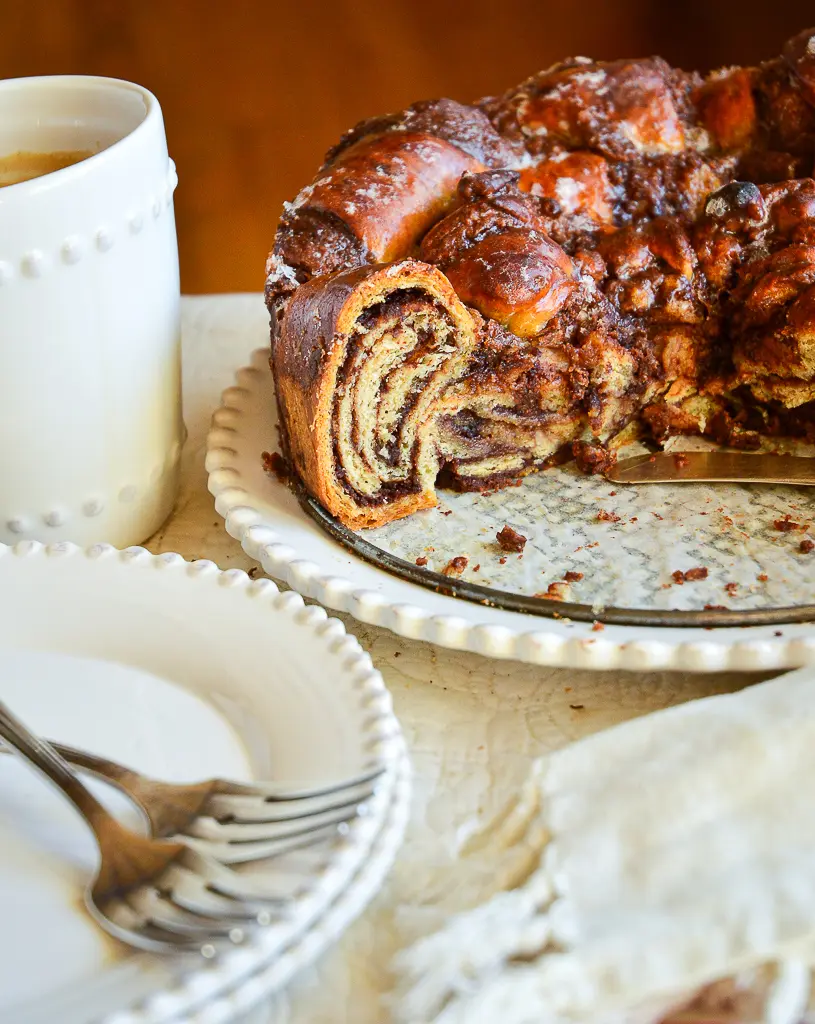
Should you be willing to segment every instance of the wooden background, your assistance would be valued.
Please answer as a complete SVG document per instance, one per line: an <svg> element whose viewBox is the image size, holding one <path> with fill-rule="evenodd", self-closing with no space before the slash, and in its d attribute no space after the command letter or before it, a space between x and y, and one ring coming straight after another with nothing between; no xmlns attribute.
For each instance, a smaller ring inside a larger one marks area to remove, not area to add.
<svg viewBox="0 0 815 1024"><path fill-rule="evenodd" d="M46 0L0 0L0 77L63 73L101 74L138 81L156 93L164 110L170 148L181 176L176 198L183 289L187 292L250 291L262 288L264 262L282 203L311 178L325 151L344 130L363 117L405 106L416 99L445 95L465 100L500 91L555 60L574 53L605 58L659 53L676 65L705 69L733 63L749 63L776 54L787 36L815 21L813 0L718 2L714 0L559 0L335 0L331 2L256 0Z"/></svg>

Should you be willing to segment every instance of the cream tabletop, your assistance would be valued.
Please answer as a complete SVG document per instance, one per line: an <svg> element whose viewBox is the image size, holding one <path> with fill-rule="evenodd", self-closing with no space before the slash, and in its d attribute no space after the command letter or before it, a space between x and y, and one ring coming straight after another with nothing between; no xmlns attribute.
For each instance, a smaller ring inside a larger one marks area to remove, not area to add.
<svg viewBox="0 0 815 1024"><path fill-rule="evenodd" d="M457 849L477 823L499 810L526 774L532 758L609 725L670 705L705 695L736 690L765 676L742 674L714 675L572 671L490 659L399 637L389 632L339 615L369 652L389 687L409 744L415 772L413 812L406 841L388 881L369 909L332 950L253 1020L277 1024L385 1024L389 1018L385 997L390 986L389 964L401 941L439 919L434 907L450 905L449 894L432 885L436 870L454 864ZM232 383L234 371L246 363L258 339L219 331L219 344L200 345L202 324L249 304L263 305L261 295L187 297L183 303L183 358L185 419L189 433L184 455L182 490L173 516L146 546L153 552L176 551L188 559L209 558L223 568L259 569L226 532L207 489L204 462L206 433L223 389Z"/></svg>

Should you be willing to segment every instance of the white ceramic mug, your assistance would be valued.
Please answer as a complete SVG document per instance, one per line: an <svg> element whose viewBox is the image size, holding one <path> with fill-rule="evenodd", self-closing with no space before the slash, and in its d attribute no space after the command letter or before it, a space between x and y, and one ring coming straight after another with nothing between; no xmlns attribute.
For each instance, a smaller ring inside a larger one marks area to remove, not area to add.
<svg viewBox="0 0 815 1024"><path fill-rule="evenodd" d="M113 79L63 76L0 81L0 157L19 152L94 151L95 155L50 174L0 188L0 541L11 544L24 539L129 545L146 540L168 516L175 500L184 430L181 416L178 258L172 199L177 178L168 154L161 110L155 96L137 85Z"/></svg>

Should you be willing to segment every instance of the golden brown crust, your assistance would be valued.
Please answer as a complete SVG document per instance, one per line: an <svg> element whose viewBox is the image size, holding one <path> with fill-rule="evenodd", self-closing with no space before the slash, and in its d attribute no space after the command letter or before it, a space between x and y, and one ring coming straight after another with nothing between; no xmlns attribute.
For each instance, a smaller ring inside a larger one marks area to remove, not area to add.
<svg viewBox="0 0 815 1024"><path fill-rule="evenodd" d="M523 135L532 142L532 147L545 151L558 144L571 149L588 149L613 159L681 152L686 146L686 129L690 117L688 93L697 78L672 70L660 57L651 59L598 62L581 59L559 65L528 80L504 99L503 119L515 122Z"/></svg>
<svg viewBox="0 0 815 1024"><path fill-rule="evenodd" d="M446 265L445 273L463 301L504 326L519 338L526 338L538 336L547 324L563 307L577 287L576 270L569 256L551 239L530 229L514 228L490 235L468 248L459 259Z"/></svg>
<svg viewBox="0 0 815 1024"><path fill-rule="evenodd" d="M407 255L424 233L452 204L461 174L494 166L513 166L521 160L521 148L500 137L482 111L448 100L419 103L401 113L363 122L350 132L330 151L318 176L284 209L273 252L304 280L362 264L388 261Z"/></svg>
<svg viewBox="0 0 815 1024"><path fill-rule="evenodd" d="M274 252L291 264L295 264L289 240L292 235L299 244L313 232L313 223L336 225L335 230L351 237L358 245L359 258L369 262L385 262L405 254L434 222L448 209L454 199L459 179L467 171L481 170L484 166L454 145L426 134L402 132L391 132L380 136L366 137L343 151L337 162L329 166L296 201L282 225ZM333 271L335 267L321 256L308 269L310 276Z"/></svg>

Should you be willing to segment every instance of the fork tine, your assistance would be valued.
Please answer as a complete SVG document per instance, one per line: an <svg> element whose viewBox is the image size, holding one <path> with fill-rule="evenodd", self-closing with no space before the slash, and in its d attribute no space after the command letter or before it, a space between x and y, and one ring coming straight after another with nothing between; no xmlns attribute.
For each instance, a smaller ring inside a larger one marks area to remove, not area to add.
<svg viewBox="0 0 815 1024"><path fill-rule="evenodd" d="M223 822L208 816L195 819L184 834L192 837L217 841L241 843L279 839L312 833L329 825L338 825L357 816L364 816L366 809L364 805L352 805L344 810L312 815L302 819L266 822L240 822L227 820Z"/></svg>
<svg viewBox="0 0 815 1024"><path fill-rule="evenodd" d="M264 841L249 841L244 843L233 841L223 842L186 836L182 840L189 846L204 855L215 859L225 865L246 863L252 861L276 857L289 852L335 839L342 835L341 829L344 822L337 825L327 825L308 833Z"/></svg>
<svg viewBox="0 0 815 1024"><path fill-rule="evenodd" d="M217 944L208 937L183 935L166 929L146 920L138 913L121 901L114 901L104 906L104 914L90 902L88 908L96 919L104 923L104 927L123 941L149 952L168 953L187 953L213 957L217 950Z"/></svg>
<svg viewBox="0 0 815 1024"><path fill-rule="evenodd" d="M193 913L201 914L214 918L220 918L266 925L285 917L293 902L291 896L280 899L277 903L252 901L241 902L213 891L201 877L182 867L175 865L167 873L165 884L172 894L173 902L178 906Z"/></svg>
<svg viewBox="0 0 815 1024"><path fill-rule="evenodd" d="M254 782L249 784L255 792L269 802L286 801L327 796L349 790L362 785L371 783L382 776L388 770L384 764L359 773L340 782L322 784L306 781L299 782L289 781L283 783L267 782Z"/></svg>
<svg viewBox="0 0 815 1024"><path fill-rule="evenodd" d="M335 811L348 809L352 811L361 804L372 798L378 791L377 787L369 784L333 797L299 798L295 800L267 802L263 797L250 798L219 794L210 798L205 809L206 814L223 821L235 821L243 824L249 822L263 824L305 819Z"/></svg>
<svg viewBox="0 0 815 1024"><path fill-rule="evenodd" d="M202 841L201 851L195 848L196 840L184 839L187 849L182 857L177 862L202 879L204 885L211 891L219 895L240 901L256 903L267 909L279 907L282 893L273 891L267 878L258 881L255 877L232 870L225 862L219 863L211 857L206 843ZM294 894L288 893L285 897L292 898Z"/></svg>
<svg viewBox="0 0 815 1024"><path fill-rule="evenodd" d="M348 807L355 807L374 797L378 787L371 782L366 782L331 794L296 797L289 800L273 799L260 795L252 797L237 795L214 794L207 803L205 810L207 815L222 820L227 819L242 823L256 822L260 823L311 817Z"/></svg>
<svg viewBox="0 0 815 1024"><path fill-rule="evenodd" d="M145 887L131 891L123 900L143 921L170 932L204 941L209 940L224 939L239 945L246 937L248 927L255 921L253 916L237 916L232 919L224 917L210 917L182 907L175 903L172 897ZM241 904L235 902L236 911L241 912Z"/></svg>

